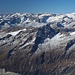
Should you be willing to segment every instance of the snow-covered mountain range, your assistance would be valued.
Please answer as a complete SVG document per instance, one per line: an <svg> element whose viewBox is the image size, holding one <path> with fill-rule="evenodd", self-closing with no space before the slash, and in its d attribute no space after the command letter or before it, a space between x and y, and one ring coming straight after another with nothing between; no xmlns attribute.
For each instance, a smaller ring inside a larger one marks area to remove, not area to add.
<svg viewBox="0 0 75 75"><path fill-rule="evenodd" d="M50 14L46 13L38 14L20 13L16 13L14 14L10 14L0 15L0 62L0 68L4 68L8 71L12 71L17 72L23 75L74 75L75 73L75 13L67 14Z"/></svg>
<svg viewBox="0 0 75 75"><path fill-rule="evenodd" d="M67 28L70 27L74 27L75 21L75 13L67 14L46 14L48 13L44 14L45 13L41 14L34 14L22 13L24 14L18 13L14 13L16 14L8 14L2 15L1 13L0 18L0 28L14 27L18 26L25 27L31 26L35 27L44 25L49 24L53 27L53 26L56 27L63 27Z"/></svg>

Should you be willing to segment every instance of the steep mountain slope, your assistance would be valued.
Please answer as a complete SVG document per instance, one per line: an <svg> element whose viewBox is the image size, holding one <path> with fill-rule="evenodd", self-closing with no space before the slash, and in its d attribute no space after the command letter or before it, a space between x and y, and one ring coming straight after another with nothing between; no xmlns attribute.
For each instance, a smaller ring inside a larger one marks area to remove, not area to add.
<svg viewBox="0 0 75 75"><path fill-rule="evenodd" d="M10 71L22 74L23 75L75 75L75 21L75 13L67 14L34 14L30 14L24 13L26 14L17 13L16 14L2 15L0 17L0 68L4 68L8 71Z"/></svg>

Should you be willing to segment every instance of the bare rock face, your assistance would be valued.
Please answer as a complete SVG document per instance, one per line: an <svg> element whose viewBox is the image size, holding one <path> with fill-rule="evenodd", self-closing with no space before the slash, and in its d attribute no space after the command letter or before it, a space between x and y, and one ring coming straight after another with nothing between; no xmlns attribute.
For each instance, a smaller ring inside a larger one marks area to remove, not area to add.
<svg viewBox="0 0 75 75"><path fill-rule="evenodd" d="M22 75L75 75L75 33L74 22L75 18L74 13L70 14L63 15L49 14L33 14L35 15L29 14L20 14L16 13L18 14L12 14L6 17L2 16L1 20L0 25L1 28L0 33L0 68L5 68L7 72L8 71L9 71L21 74ZM3 18L5 19L2 20L2 18ZM7 26L6 24L7 21Z"/></svg>

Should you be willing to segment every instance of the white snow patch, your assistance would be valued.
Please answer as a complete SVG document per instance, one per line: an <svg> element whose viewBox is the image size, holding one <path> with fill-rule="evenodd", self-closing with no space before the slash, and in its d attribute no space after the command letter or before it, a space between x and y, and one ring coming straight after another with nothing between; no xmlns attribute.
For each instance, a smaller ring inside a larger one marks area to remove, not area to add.
<svg viewBox="0 0 75 75"><path fill-rule="evenodd" d="M64 18L65 21L70 21L72 19Z"/></svg>
<svg viewBox="0 0 75 75"><path fill-rule="evenodd" d="M23 30L20 30L8 33L6 34L12 34L10 35L15 36L21 31L26 31L26 29L21 29Z"/></svg>
<svg viewBox="0 0 75 75"><path fill-rule="evenodd" d="M22 23L31 22L29 18L27 18L27 20Z"/></svg>
<svg viewBox="0 0 75 75"><path fill-rule="evenodd" d="M67 24L64 24L65 28L71 28L75 27L74 24L75 26L75 22L67 21L71 23Z"/></svg>
<svg viewBox="0 0 75 75"><path fill-rule="evenodd" d="M58 22L63 20L61 19L65 16L63 15L56 15L58 16L49 17L47 20L47 22L52 22L57 21Z"/></svg>
<svg viewBox="0 0 75 75"><path fill-rule="evenodd" d="M69 17L75 19L75 13L70 13L72 14L65 14Z"/></svg>
<svg viewBox="0 0 75 75"><path fill-rule="evenodd" d="M46 13L47 14L42 14L37 17L42 18L45 16L50 16L52 14L48 14Z"/></svg>
<svg viewBox="0 0 75 75"><path fill-rule="evenodd" d="M21 49L30 44L34 44L34 42L36 38L32 38L34 39L20 47L19 49Z"/></svg>
<svg viewBox="0 0 75 75"><path fill-rule="evenodd" d="M44 23L40 23L36 22L31 22L29 24L25 24L27 27L30 26L37 28L35 27L41 27L48 24Z"/></svg>
<svg viewBox="0 0 75 75"><path fill-rule="evenodd" d="M75 35L75 32L71 32L70 35Z"/></svg>

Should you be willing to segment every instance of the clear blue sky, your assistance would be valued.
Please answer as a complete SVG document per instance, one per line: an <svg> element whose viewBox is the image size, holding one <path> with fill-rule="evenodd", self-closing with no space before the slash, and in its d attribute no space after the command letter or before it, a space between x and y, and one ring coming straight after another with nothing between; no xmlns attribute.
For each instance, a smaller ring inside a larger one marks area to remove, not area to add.
<svg viewBox="0 0 75 75"><path fill-rule="evenodd" d="M18 12L22 13L26 12L24 13L61 13L62 14L67 13L71 13L75 12L75 0L0 0L0 13L14 13Z"/></svg>

